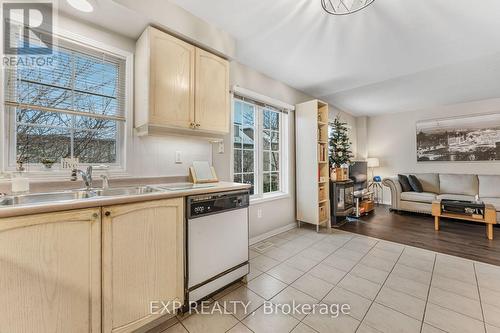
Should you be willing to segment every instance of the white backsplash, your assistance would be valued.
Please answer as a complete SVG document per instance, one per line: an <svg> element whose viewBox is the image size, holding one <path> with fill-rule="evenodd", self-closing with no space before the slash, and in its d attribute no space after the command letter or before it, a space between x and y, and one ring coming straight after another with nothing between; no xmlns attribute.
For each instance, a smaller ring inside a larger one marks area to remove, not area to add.
<svg viewBox="0 0 500 333"><path fill-rule="evenodd" d="M207 141L198 139L194 139L187 136L149 136L145 137L131 137L128 145L127 154L127 173L134 177L184 176L188 174L188 167L191 166L193 161L208 161L212 164L212 144ZM176 152L181 152L181 157L182 163L175 163Z"/></svg>

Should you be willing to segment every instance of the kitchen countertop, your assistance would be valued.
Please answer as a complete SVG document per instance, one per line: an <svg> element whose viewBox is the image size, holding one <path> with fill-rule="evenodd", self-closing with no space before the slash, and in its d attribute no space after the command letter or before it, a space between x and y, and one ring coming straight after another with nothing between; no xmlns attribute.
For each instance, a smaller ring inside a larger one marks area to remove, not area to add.
<svg viewBox="0 0 500 333"><path fill-rule="evenodd" d="M164 199L184 197L192 195L213 193L227 191L248 189L252 185L227 182L219 182L217 183L211 183L212 187L189 189L185 189L172 191L166 190L159 192L135 195L100 197L52 202L14 206L10 206L0 207L0 218L4 218L27 215L79 209L100 207L105 206ZM172 184L160 184L163 185L174 185Z"/></svg>

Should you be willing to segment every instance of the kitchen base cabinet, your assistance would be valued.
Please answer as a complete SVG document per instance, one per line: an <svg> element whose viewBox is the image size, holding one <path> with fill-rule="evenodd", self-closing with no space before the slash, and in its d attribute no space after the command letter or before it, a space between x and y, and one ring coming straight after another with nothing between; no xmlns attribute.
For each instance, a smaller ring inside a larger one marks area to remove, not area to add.
<svg viewBox="0 0 500 333"><path fill-rule="evenodd" d="M102 208L103 224L103 254L102 262L103 278L103 333L118 332L130 332L143 326L159 318L159 314L151 314L150 307L152 302L159 302L177 301L182 303L184 299L184 230L183 226L184 214L184 198L111 206Z"/></svg>
<svg viewBox="0 0 500 333"><path fill-rule="evenodd" d="M58 213L42 214L0 219L0 332L17 333L68 333L101 332L101 238L100 209L85 209Z"/></svg>

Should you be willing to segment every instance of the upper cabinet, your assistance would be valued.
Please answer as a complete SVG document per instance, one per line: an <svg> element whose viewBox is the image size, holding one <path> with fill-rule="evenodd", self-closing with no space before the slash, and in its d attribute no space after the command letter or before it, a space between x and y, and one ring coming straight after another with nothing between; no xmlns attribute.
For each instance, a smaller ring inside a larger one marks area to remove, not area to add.
<svg viewBox="0 0 500 333"><path fill-rule="evenodd" d="M169 133L180 133L189 135L212 134L225 134L229 132L230 107L229 88L229 65L228 61L152 27L148 27L138 40L136 48L135 71L135 126L138 134L147 135L154 131Z"/></svg>
<svg viewBox="0 0 500 333"><path fill-rule="evenodd" d="M196 126L202 130L225 133L229 132L230 107L229 90L229 67L227 61L201 49L196 49L195 112L195 118Z"/></svg>

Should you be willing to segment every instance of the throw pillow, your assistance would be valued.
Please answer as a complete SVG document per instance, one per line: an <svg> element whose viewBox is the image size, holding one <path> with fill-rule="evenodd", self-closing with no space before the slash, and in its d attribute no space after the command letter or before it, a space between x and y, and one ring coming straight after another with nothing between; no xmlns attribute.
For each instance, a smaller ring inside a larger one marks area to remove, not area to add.
<svg viewBox="0 0 500 333"><path fill-rule="evenodd" d="M413 190L409 182L409 180L407 176L405 175L398 174L398 179L401 185L403 193L404 192L409 192L413 191Z"/></svg>
<svg viewBox="0 0 500 333"><path fill-rule="evenodd" d="M411 175L407 178L409 178L409 182L413 190L413 191L421 193L422 191L423 193L423 188L421 183L417 178L415 175Z"/></svg>

